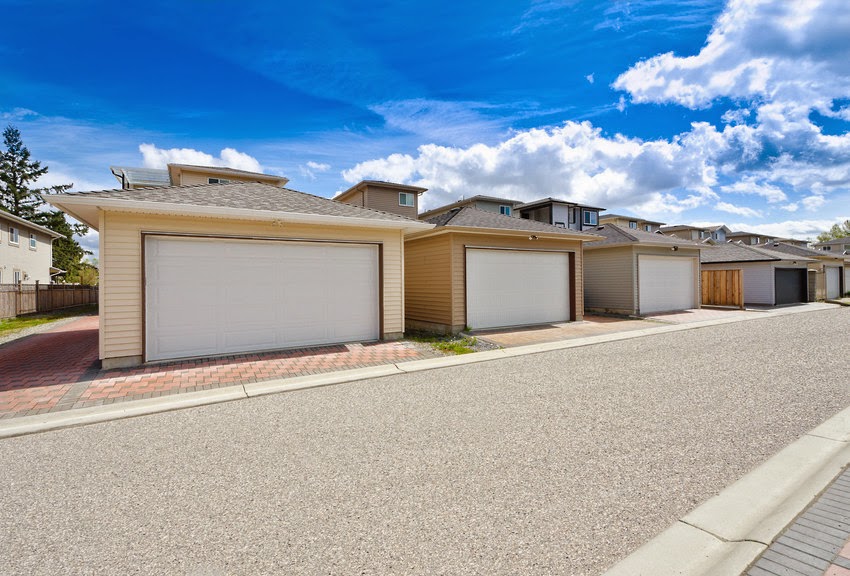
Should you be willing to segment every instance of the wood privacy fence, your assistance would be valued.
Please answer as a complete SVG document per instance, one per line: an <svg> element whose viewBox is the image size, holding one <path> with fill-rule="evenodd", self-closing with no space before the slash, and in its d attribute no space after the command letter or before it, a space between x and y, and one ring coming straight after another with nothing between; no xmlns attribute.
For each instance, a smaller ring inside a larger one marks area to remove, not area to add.
<svg viewBox="0 0 850 576"><path fill-rule="evenodd" d="M40 285L37 281L36 284L0 284L0 319L35 313L42 313L62 309L98 303L98 287L69 284L56 284Z"/></svg>
<svg viewBox="0 0 850 576"><path fill-rule="evenodd" d="M737 269L727 270L701 270L701 305L734 306L743 309L744 305L743 274L743 270Z"/></svg>

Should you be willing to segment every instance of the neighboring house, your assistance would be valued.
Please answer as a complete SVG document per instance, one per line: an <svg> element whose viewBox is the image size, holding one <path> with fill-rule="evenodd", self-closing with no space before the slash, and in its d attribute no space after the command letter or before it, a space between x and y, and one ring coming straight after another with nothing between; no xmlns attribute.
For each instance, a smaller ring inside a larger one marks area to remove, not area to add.
<svg viewBox="0 0 850 576"><path fill-rule="evenodd" d="M477 195L467 198L462 198L456 202L420 213L419 218L425 220L447 213L454 209L466 207L476 208L480 210L497 213L509 216L519 216L515 212L515 208L523 202L503 198L481 195Z"/></svg>
<svg viewBox="0 0 850 576"><path fill-rule="evenodd" d="M124 190L151 187L212 184L223 184L239 182L260 182L281 187L286 185L288 179L283 177L223 167L201 166L171 163L167 165L167 169L155 169L113 166L109 168Z"/></svg>
<svg viewBox="0 0 850 576"><path fill-rule="evenodd" d="M659 229L663 234L693 241L704 241L708 244L725 243L727 240L727 235L732 232L724 225L703 227L687 225L677 225L673 226L664 226Z"/></svg>
<svg viewBox="0 0 850 576"><path fill-rule="evenodd" d="M746 245L756 245L776 240L777 238L744 231L735 231L727 233L726 237L728 242L740 242Z"/></svg>
<svg viewBox="0 0 850 576"><path fill-rule="evenodd" d="M829 252L815 249L797 246L783 242L773 242L760 246L770 250L801 258L807 258L814 261L809 262L809 292L811 300L820 300L838 298L848 290L845 273L845 262L842 254L833 254Z"/></svg>
<svg viewBox="0 0 850 576"><path fill-rule="evenodd" d="M465 328L480 329L580 320L583 316L582 244L596 236L531 220L525 220L469 207L464 207L427 219L435 228L412 234L405 238L405 315L408 328L455 333Z"/></svg>
<svg viewBox="0 0 850 576"><path fill-rule="evenodd" d="M652 233L657 232L665 223L653 221L632 216L613 214L603 214L599 216L599 223L603 225L612 224L622 228L627 228Z"/></svg>
<svg viewBox="0 0 850 576"><path fill-rule="evenodd" d="M563 228L580 231L594 229L598 224L599 214L604 208L589 206L563 200L551 198L545 198L516 206L515 211L519 213L520 218L541 222Z"/></svg>
<svg viewBox="0 0 850 576"><path fill-rule="evenodd" d="M0 284L36 284L34 283L47 284L51 282L51 275L62 271L52 266L52 241L63 236L53 231L6 212L0 210Z"/></svg>
<svg viewBox="0 0 850 576"><path fill-rule="evenodd" d="M369 208L398 214L415 220L418 216L419 195L428 191L424 188L388 182L367 180L359 183L334 197L335 201L344 202L356 206Z"/></svg>
<svg viewBox="0 0 850 576"><path fill-rule="evenodd" d="M772 306L804 302L809 301L807 265L813 261L809 258L791 255L756 246L735 242L731 242L703 250L701 254L701 265L703 270L742 270L744 298L744 304L768 305Z"/></svg>
<svg viewBox="0 0 850 576"><path fill-rule="evenodd" d="M402 337L404 329L403 241L405 234L430 229L433 225L392 214L361 208L263 182L197 185L45 195L43 199L100 232L100 357L104 368L138 365L144 362Z"/></svg>
<svg viewBox="0 0 850 576"><path fill-rule="evenodd" d="M591 311L633 315L642 315L696 308L700 308L699 277L699 254L703 246L699 243L654 233L607 224L596 227L591 233L603 236L602 240L587 243L584 247L584 275L585 309Z"/></svg>
<svg viewBox="0 0 850 576"><path fill-rule="evenodd" d="M845 237L812 244L813 249L825 251L837 254L850 255L850 237Z"/></svg>

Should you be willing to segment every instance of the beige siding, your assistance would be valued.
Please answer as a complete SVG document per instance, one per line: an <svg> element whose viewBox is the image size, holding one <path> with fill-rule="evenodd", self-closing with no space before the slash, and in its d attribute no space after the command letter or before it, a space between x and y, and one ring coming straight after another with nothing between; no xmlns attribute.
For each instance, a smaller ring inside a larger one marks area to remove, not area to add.
<svg viewBox="0 0 850 576"><path fill-rule="evenodd" d="M583 316L584 305L583 296L583 270L581 242L573 240L559 240L542 238L534 241L530 240L525 236L503 236L450 233L451 241L452 275L452 326L466 326L466 307L465 246L510 248L538 250L562 250L575 252L575 278L572 279L576 302L576 319L581 320Z"/></svg>
<svg viewBox="0 0 850 576"><path fill-rule="evenodd" d="M636 288L635 259L633 246L585 250L585 272L584 279L585 305L588 310L604 311L629 314L634 314L636 310Z"/></svg>
<svg viewBox="0 0 850 576"><path fill-rule="evenodd" d="M14 272L19 270L23 284L33 284L37 281L42 284L50 283L50 268L52 264L52 238L39 230L29 228L25 225L4 219L0 215L0 283L9 284L14 283ZM14 244L10 242L10 226L18 231L18 243ZM30 249L30 233L35 234L36 242L36 249Z"/></svg>
<svg viewBox="0 0 850 576"><path fill-rule="evenodd" d="M215 178L228 180L232 182L254 182L258 181L256 177L237 175L228 175L210 174L194 172L187 172L185 170L181 172L179 185L190 185L209 184L209 178Z"/></svg>
<svg viewBox="0 0 850 576"><path fill-rule="evenodd" d="M157 216L110 212L102 216L100 225L101 303L101 358L140 357L143 353L142 231L291 239L322 239L348 241L379 242L383 245L383 334L387 336L399 334L404 330L401 257L402 237L400 231L285 224L281 226L272 223L234 220Z"/></svg>
<svg viewBox="0 0 850 576"><path fill-rule="evenodd" d="M449 326L452 326L452 305L451 244L449 236L444 235L405 242L405 301L406 319Z"/></svg>
<svg viewBox="0 0 850 576"><path fill-rule="evenodd" d="M357 206L364 207L364 193L361 191L355 191L350 197L344 201L345 203Z"/></svg>
<svg viewBox="0 0 850 576"><path fill-rule="evenodd" d="M372 209L401 215L413 219L417 219L418 211L418 194L412 193L415 199L413 207L399 206L399 195L400 191L380 188L368 187L365 193L365 206Z"/></svg>

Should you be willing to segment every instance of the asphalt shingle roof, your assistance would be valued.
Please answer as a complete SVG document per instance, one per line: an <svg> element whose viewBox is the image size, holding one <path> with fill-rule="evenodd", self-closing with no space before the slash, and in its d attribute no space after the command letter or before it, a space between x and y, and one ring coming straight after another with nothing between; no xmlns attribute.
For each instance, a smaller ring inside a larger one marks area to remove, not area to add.
<svg viewBox="0 0 850 576"><path fill-rule="evenodd" d="M66 193L65 196L84 197L94 200L100 198L133 202L148 202L278 212L296 213L393 221L417 221L403 216L348 204L282 187L256 182L239 182L226 184L211 184L141 188L130 190L115 189L99 191ZM63 195L56 195L57 199Z"/></svg>
<svg viewBox="0 0 850 576"><path fill-rule="evenodd" d="M584 235L592 238L591 234L576 230L568 229L533 220L508 216L471 207L464 207L424 220L430 223L435 224L439 227L444 226L514 230L526 232L535 232L571 235Z"/></svg>
<svg viewBox="0 0 850 576"><path fill-rule="evenodd" d="M805 247L797 246L781 242L773 242L769 243L757 245L757 247L796 256L814 258L833 257L840 258L840 255L831 253L826 251L817 250Z"/></svg>
<svg viewBox="0 0 850 576"><path fill-rule="evenodd" d="M759 247L731 242L717 245L702 251L700 259L702 263L745 262L772 261L788 260L788 255ZM801 260L807 260L805 257Z"/></svg>
<svg viewBox="0 0 850 576"><path fill-rule="evenodd" d="M587 247L593 247L611 245L643 243L661 244L665 244L699 248L704 246L702 244L679 238L657 233L652 233L634 229L626 229L613 224L604 224L589 231L590 233L600 235L605 239L588 243Z"/></svg>

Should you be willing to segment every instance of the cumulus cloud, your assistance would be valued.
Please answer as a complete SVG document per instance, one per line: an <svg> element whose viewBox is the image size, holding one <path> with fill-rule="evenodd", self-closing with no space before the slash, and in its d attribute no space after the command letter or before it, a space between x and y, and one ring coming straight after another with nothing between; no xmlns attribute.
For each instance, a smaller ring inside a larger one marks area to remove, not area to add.
<svg viewBox="0 0 850 576"><path fill-rule="evenodd" d="M139 150L142 154L144 166L150 168L166 168L167 164L171 163L226 167L254 172L263 172L262 167L258 160L247 154L231 148L222 149L218 157L194 149L184 148L161 149L152 144L144 143L139 146Z"/></svg>
<svg viewBox="0 0 850 576"><path fill-rule="evenodd" d="M716 209L727 213L756 218L761 217L761 212L747 207L737 206L730 203L720 201L715 206Z"/></svg>
<svg viewBox="0 0 850 576"><path fill-rule="evenodd" d="M595 81L593 72L590 74L586 75L585 78L590 84L594 84Z"/></svg>
<svg viewBox="0 0 850 576"><path fill-rule="evenodd" d="M801 202L805 209L810 211L814 211L816 210L825 204L825 200L823 196L817 195L812 195L802 199Z"/></svg>
<svg viewBox="0 0 850 576"><path fill-rule="evenodd" d="M764 198L770 203L782 202L787 200L787 195L777 186L766 183L760 183L752 179L745 179L734 183L721 187L721 191L728 194L752 194L760 196Z"/></svg>
<svg viewBox="0 0 850 576"><path fill-rule="evenodd" d="M800 239L807 239L814 238L819 234L827 230L837 221L841 221L850 218L850 216L842 216L834 219L798 220L791 220L765 224L755 224L739 222L727 226L733 230L744 230L768 236L779 237L788 237Z"/></svg>
<svg viewBox="0 0 850 576"><path fill-rule="evenodd" d="M312 161L308 161L305 165L299 165L299 172L305 177L311 180L316 180L316 174L326 172L331 168L330 164Z"/></svg>

